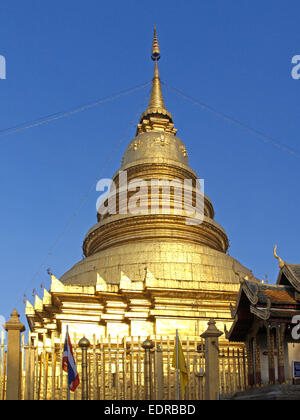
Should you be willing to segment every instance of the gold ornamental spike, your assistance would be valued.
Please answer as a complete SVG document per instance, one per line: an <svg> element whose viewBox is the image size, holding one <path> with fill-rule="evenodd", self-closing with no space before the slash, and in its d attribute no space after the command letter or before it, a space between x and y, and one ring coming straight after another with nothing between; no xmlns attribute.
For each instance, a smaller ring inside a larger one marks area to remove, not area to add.
<svg viewBox="0 0 300 420"><path fill-rule="evenodd" d="M279 265L280 269L283 269L285 265L285 263L277 254L277 245L275 245L273 253L274 253L274 257L279 261Z"/></svg>
<svg viewBox="0 0 300 420"><path fill-rule="evenodd" d="M151 57L153 61L158 61L160 58L160 50L157 36L156 29L156 25L154 25L154 32L152 48L152 52Z"/></svg>

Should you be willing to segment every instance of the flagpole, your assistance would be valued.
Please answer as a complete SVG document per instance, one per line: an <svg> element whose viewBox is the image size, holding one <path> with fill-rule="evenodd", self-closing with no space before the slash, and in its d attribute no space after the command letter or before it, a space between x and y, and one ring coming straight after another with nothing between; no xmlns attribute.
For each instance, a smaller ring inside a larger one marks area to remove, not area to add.
<svg viewBox="0 0 300 420"><path fill-rule="evenodd" d="M177 374L177 399L180 400L180 388L179 371L179 342L178 331L176 328L176 356Z"/></svg>
<svg viewBox="0 0 300 420"><path fill-rule="evenodd" d="M67 400L70 401L70 389L69 384L69 380L67 377ZM67 324L66 330L68 337L69 335L69 331L68 326ZM69 371L68 374L69 376Z"/></svg>

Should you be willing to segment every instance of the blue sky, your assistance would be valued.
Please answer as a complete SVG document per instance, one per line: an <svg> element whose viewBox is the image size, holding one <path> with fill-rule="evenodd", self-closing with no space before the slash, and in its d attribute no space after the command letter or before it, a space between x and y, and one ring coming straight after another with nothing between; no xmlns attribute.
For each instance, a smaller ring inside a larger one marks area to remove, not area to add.
<svg viewBox="0 0 300 420"><path fill-rule="evenodd" d="M154 68L150 58L153 24L157 26L162 55L159 65L162 80L214 108L276 139L299 153L299 103L300 81L291 79L292 57L300 52L299 18L300 6L299 1L192 0L188 2L168 1L157 3L141 1L42 1L2 0L0 6L0 55L5 56L7 64L7 80L0 80L0 130L50 114L71 109L151 80ZM138 115L143 111L149 87L114 101L54 122L7 136L0 136L0 182L2 202L0 209L0 273L1 279L0 314L7 316L16 307L24 318L23 293L30 298L34 287L41 296L40 283L49 288L48 266L59 277L82 257L82 241L86 232L96 221L95 204L98 194L94 189L46 262L42 263L92 184L101 177L111 177L118 168L126 146L134 135ZM251 269L261 279L266 273L275 282L278 270L273 254L273 245L278 242L280 256L289 262L300 263L299 246L299 158L269 144L255 136L203 110L168 90L164 90L165 102L174 117L179 136L185 143L190 155L190 165L205 182L206 192L214 204L217 220L227 231L231 244L229 253ZM112 150L123 139L117 150Z"/></svg>

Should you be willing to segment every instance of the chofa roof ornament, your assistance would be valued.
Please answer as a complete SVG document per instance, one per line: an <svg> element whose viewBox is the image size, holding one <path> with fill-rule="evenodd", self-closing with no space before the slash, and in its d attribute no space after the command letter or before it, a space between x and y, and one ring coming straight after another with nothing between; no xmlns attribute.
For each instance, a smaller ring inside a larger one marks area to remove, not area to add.
<svg viewBox="0 0 300 420"><path fill-rule="evenodd" d="M235 261L233 261L232 268L232 269L236 276L238 276L239 280L239 281L241 285L244 284L245 280L249 280L249 276L245 273L241 271L237 271L235 263Z"/></svg>
<svg viewBox="0 0 300 420"><path fill-rule="evenodd" d="M280 269L283 269L285 265L285 263L277 254L277 245L275 245L273 253L274 253L274 257L279 261L279 265Z"/></svg>

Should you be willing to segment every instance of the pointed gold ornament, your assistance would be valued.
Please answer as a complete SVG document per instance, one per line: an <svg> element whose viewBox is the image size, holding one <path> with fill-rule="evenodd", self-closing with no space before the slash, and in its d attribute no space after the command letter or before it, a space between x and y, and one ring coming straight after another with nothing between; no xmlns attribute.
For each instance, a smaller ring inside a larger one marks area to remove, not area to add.
<svg viewBox="0 0 300 420"><path fill-rule="evenodd" d="M279 261L279 265L280 269L283 269L285 265L285 263L277 254L277 245L275 245L273 253L274 253L274 257Z"/></svg>

